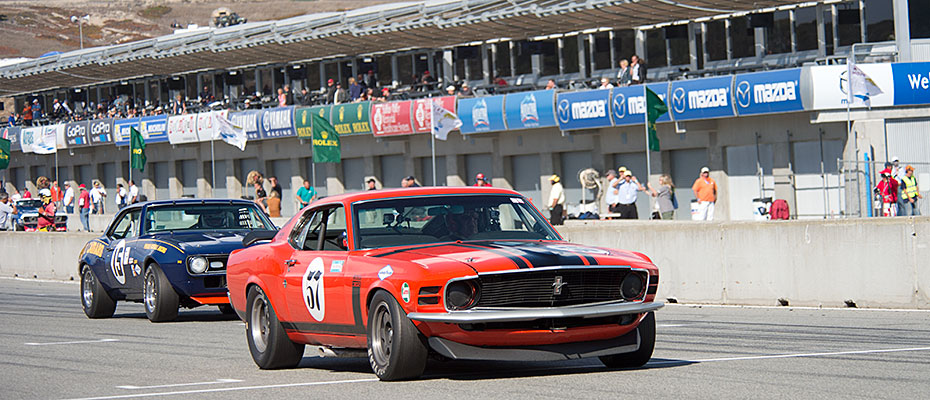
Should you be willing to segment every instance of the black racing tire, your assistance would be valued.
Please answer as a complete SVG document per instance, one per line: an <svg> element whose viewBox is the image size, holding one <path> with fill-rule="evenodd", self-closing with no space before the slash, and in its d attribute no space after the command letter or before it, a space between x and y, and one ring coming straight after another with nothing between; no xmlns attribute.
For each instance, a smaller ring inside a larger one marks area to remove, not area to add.
<svg viewBox="0 0 930 400"><path fill-rule="evenodd" d="M81 274L81 290L82 306L85 313L90 319L108 318L113 315L116 307L116 302L103 288L90 266L84 264Z"/></svg>
<svg viewBox="0 0 930 400"><path fill-rule="evenodd" d="M157 264L152 264L147 267L144 277L143 288L143 302L146 314L149 320L153 322L161 322L172 321L177 319L179 308L179 296L170 283L164 273Z"/></svg>
<svg viewBox="0 0 930 400"><path fill-rule="evenodd" d="M634 352L603 356L599 357L600 361L606 366L610 368L636 368L645 365L651 358L655 347L656 325L654 312L649 312L637 327L640 337L640 348Z"/></svg>
<svg viewBox="0 0 930 400"><path fill-rule="evenodd" d="M377 376L384 381L391 381L415 379L421 376L425 369L428 355L428 346L425 338L408 318L398 302L387 291L378 291L373 297L369 307L367 332L368 340L368 353L370 365Z"/></svg>
<svg viewBox="0 0 930 400"><path fill-rule="evenodd" d="M217 306L219 311L223 314L226 315L231 315L235 314L235 310L233 308L230 304L221 304Z"/></svg>
<svg viewBox="0 0 930 400"><path fill-rule="evenodd" d="M262 369L284 369L297 367L303 356L305 345L293 342L287 335L274 310L272 305L260 287L254 286L248 291L246 318L246 336L251 355L255 363Z"/></svg>

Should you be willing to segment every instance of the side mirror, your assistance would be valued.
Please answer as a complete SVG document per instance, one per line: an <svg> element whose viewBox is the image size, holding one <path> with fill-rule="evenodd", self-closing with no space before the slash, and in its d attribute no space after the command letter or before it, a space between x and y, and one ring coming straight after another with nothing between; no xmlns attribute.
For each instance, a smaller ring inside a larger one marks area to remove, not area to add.
<svg viewBox="0 0 930 400"><path fill-rule="evenodd" d="M270 241L277 235L278 231L266 230L262 230L258 231L250 231L242 240L243 247L247 247L257 242L264 241Z"/></svg>

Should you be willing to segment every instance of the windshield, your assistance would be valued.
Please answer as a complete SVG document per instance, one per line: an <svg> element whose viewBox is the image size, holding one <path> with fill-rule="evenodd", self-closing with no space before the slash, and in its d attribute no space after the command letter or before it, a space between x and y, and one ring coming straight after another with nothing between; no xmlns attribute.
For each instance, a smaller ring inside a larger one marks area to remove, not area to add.
<svg viewBox="0 0 930 400"><path fill-rule="evenodd" d="M172 205L148 207L146 213L146 233L154 233L168 231L206 230L275 230L274 226L260 210L254 205L228 204L184 204L182 205Z"/></svg>
<svg viewBox="0 0 930 400"><path fill-rule="evenodd" d="M31 200L21 200L16 203L16 207L19 208L38 208L42 206L42 201L38 199L33 199Z"/></svg>
<svg viewBox="0 0 930 400"><path fill-rule="evenodd" d="M451 241L515 239L544 240L557 240L558 236L550 226L524 198L516 196L496 195L443 196L391 199L361 203L354 207L358 248L376 248L390 246L437 243Z"/></svg>

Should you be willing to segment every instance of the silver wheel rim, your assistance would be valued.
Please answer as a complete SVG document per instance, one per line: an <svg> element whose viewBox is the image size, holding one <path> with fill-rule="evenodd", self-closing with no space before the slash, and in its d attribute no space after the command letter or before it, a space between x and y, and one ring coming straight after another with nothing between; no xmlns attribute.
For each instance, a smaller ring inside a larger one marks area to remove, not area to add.
<svg viewBox="0 0 930 400"><path fill-rule="evenodd" d="M84 306L88 309L92 307L93 301L93 296L94 278L93 274L89 268L86 268L83 273L82 288L82 297Z"/></svg>
<svg viewBox="0 0 930 400"><path fill-rule="evenodd" d="M268 338L270 330L270 323L271 319L269 314L270 310L264 297L260 295L255 297L252 304L250 318L249 328L253 344L258 352L264 353L268 345Z"/></svg>
<svg viewBox="0 0 930 400"><path fill-rule="evenodd" d="M156 274L150 270L150 272L146 274L145 283L144 297L144 301L146 309L150 312L154 312L156 308L158 292L157 294L157 281Z"/></svg>
<svg viewBox="0 0 930 400"><path fill-rule="evenodd" d="M377 307L375 313L374 323L372 331L372 353L376 362L380 365L387 365L390 359L393 339L393 327L391 313L386 303L382 302Z"/></svg>

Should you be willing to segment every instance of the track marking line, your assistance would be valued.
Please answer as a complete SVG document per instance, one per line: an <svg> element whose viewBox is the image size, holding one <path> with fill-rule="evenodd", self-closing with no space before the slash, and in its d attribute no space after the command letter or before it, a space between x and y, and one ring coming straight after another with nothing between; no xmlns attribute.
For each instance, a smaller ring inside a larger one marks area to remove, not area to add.
<svg viewBox="0 0 930 400"><path fill-rule="evenodd" d="M749 356L729 357L694 360L675 360L650 362L646 365L672 364L681 363L699 363L729 361L754 360L767 359L793 358L814 357L846 355L887 353L900 352L926 351L930 351L930 347L915 347L911 348L884 349L864 350L843 351L835 352L800 353L792 354L782 354Z"/></svg>
<svg viewBox="0 0 930 400"><path fill-rule="evenodd" d="M663 328L682 327L695 325L697 324L658 324L657 327L659 328Z"/></svg>
<svg viewBox="0 0 930 400"><path fill-rule="evenodd" d="M68 400L104 400L130 398L173 396L196 394L238 391L277 388L300 387L329 385L342 384L376 382L380 380L377 378L367 378L365 379L359 379L332 381L279 384L222 388L204 389L168 392L137 393L121 395L81 398Z"/></svg>
<svg viewBox="0 0 930 400"><path fill-rule="evenodd" d="M95 340L70 341L60 342L50 342L46 343L30 342L24 343L24 345L31 346L38 346L59 345L80 344L95 343L114 342L118 342L120 339L99 339Z"/></svg>
<svg viewBox="0 0 930 400"><path fill-rule="evenodd" d="M205 382L184 383L176 384L155 385L151 386L138 386L130 385L116 386L117 388L131 390L154 389L160 388L181 387L185 386L208 385L243 382L239 379L217 379L217 380Z"/></svg>
<svg viewBox="0 0 930 400"><path fill-rule="evenodd" d="M893 312L916 312L929 313L930 309L896 308L866 308L834 307L793 306L772 306L750 305L728 304L714 304L692 303L666 303L665 306L675 308L679 307L684 308L734 308L757 309L803 310L820 310L860 312L872 311Z"/></svg>
<svg viewBox="0 0 930 400"><path fill-rule="evenodd" d="M63 280L45 279L35 278L13 277L0 277L0 280L11 280L27 282L52 283L71 284L75 284L75 285L80 283L79 281L71 280Z"/></svg>

